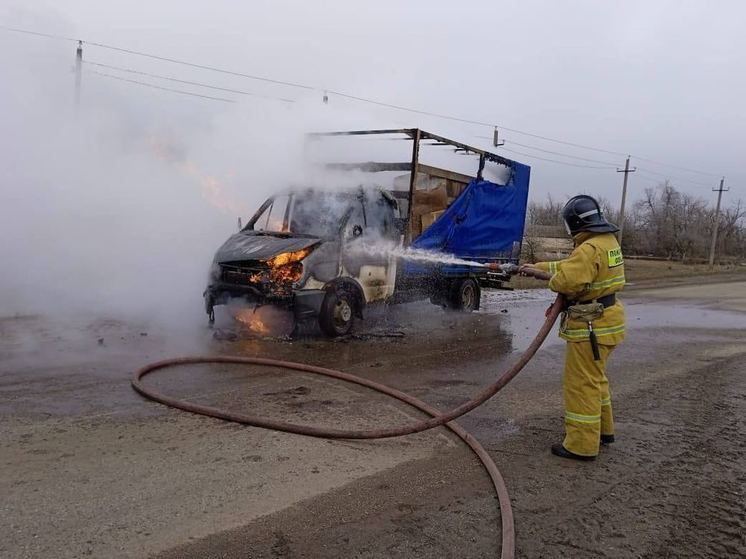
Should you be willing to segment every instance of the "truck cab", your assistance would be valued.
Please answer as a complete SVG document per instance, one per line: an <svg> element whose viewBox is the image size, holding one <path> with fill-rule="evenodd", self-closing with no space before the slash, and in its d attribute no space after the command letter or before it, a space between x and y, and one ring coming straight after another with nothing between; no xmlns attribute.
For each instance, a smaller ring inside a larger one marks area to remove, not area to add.
<svg viewBox="0 0 746 559"><path fill-rule="evenodd" d="M395 292L397 261L393 256L373 254L360 248L365 244L396 245L403 241L397 200L383 189L362 186L354 189L339 189L297 188L269 198L241 231L232 236L218 249L213 262L205 295L206 309L212 320L214 306L238 299L254 305L271 304L291 309L297 320L317 318L324 333L331 336L343 335L350 331L355 316L361 317L365 305L390 298Z"/></svg>

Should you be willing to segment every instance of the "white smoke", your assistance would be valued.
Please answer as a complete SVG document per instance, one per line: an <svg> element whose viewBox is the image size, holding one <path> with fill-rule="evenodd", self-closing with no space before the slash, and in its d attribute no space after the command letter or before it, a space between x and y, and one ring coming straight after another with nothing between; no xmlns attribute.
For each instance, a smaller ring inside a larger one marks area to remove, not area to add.
<svg viewBox="0 0 746 559"><path fill-rule="evenodd" d="M236 228L239 216L245 223L268 195L290 187L349 188L362 185L389 187L398 173L333 172L306 162L409 161L411 143L378 138L328 139L307 143L306 132L353 129L415 127L419 119L333 99L332 105L322 104L320 91L304 93L292 104L272 99L240 98L236 105L199 99L113 80L94 74L84 65L80 106L74 103L74 44L0 34L0 65L4 73L0 99L0 239L0 316L40 313L66 316L70 313L203 320L202 293L214 251ZM440 156L454 158L451 150L432 149L436 165ZM23 40L22 60L16 55Z"/></svg>
<svg viewBox="0 0 746 559"><path fill-rule="evenodd" d="M0 63L5 69L4 85L0 90L0 122L5 133L0 138L0 294L0 316L37 313L66 316L72 313L177 320L204 320L202 296L214 250L235 230L239 216L245 223L268 195L291 186L350 187L372 179L361 173L331 173L320 166L303 165L307 157L306 131L399 126L356 109L328 107L310 93L293 104L261 99L225 104L139 87L84 72L80 105L74 106L73 44L64 52L57 43L30 42L29 59L22 65L9 59L16 37L1 36ZM365 153L363 160L379 158L380 142L349 148ZM343 152L337 148L327 159Z"/></svg>

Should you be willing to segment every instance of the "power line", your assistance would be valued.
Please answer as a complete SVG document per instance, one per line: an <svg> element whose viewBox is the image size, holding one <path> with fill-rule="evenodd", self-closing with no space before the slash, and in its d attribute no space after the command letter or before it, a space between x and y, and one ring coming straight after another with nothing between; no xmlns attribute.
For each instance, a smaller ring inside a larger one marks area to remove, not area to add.
<svg viewBox="0 0 746 559"><path fill-rule="evenodd" d="M515 133L527 136L581 148L617 155L626 155L621 152L617 152L556 139L502 126L494 123L463 118L430 111L422 110L354 95L340 91L322 88L300 83L278 80L255 75L232 71L220 68L152 54L97 42L83 41L89 45L124 53L211 71L282 85L310 90L322 90L340 97L379 106L452 121L482 126L495 127ZM2 26L5 29L22 33L35 34L35 32ZM69 38L49 35L51 37L69 40Z"/></svg>
<svg viewBox="0 0 746 559"><path fill-rule="evenodd" d="M101 43L82 40L86 45L95 46L101 48L129 54L153 59L187 66L226 74L276 84L311 90L318 89L312 86L268 78L224 69L161 56ZM69 41L79 41L76 39L62 36L43 33L0 25L0 29L26 34L51 38Z"/></svg>
<svg viewBox="0 0 746 559"><path fill-rule="evenodd" d="M519 143L512 140L505 140L506 143L511 144L518 145L518 146L535 150L542 152L578 160L596 163L613 166L617 165L617 163L571 155L560 152L552 151L524 144Z"/></svg>
<svg viewBox="0 0 746 559"><path fill-rule="evenodd" d="M39 32L0 25L0 29L13 32L24 34L61 40L74 42L78 42L78 39L57 35Z"/></svg>
<svg viewBox="0 0 746 559"><path fill-rule="evenodd" d="M462 118L431 111L427 111L350 94L340 91L317 87L301 83L279 80L225 69L152 54L102 43L84 41L86 44L127 54L134 55L239 77L308 90L324 91L326 96L333 94L343 98L397 110L468 124L498 128L525 136L574 147L613 155L626 156L626 153L581 144L523 131L484 121ZM69 41L77 41L77 39L0 25L0 29L20 33ZM706 175L718 176L711 173L668 164L637 156L633 156L639 159L654 164ZM583 158L561 154L562 156L581 159Z"/></svg>
<svg viewBox="0 0 746 559"><path fill-rule="evenodd" d="M565 141L531 133L489 122L469 119L447 115L442 113L427 111L380 101L353 95L333 90L325 90L329 93L345 98L384 107L447 120L463 123L496 128L535 138L562 144L580 148L616 155L625 155L627 154Z"/></svg>
<svg viewBox="0 0 746 559"><path fill-rule="evenodd" d="M89 61L83 61L83 63L88 65L141 75L154 78L161 79L184 84L202 87L221 91L233 93L267 99L277 100L289 103L294 103L294 100L279 97L269 96L228 88L221 87L194 81L184 80L162 75L150 73L132 69L100 63Z"/></svg>
<svg viewBox="0 0 746 559"><path fill-rule="evenodd" d="M707 187L711 187L713 185L694 181L688 179L671 175L666 173L662 173L648 169L638 168L638 172L639 171L645 174L650 174L662 177L668 179L673 179L684 182L687 182L694 185Z"/></svg>
<svg viewBox="0 0 746 559"><path fill-rule="evenodd" d="M708 172L701 171L680 166L676 166L650 159L638 156L634 156L639 160L658 165L666 167L672 168L703 175L715 177L720 176L716 174Z"/></svg>
<svg viewBox="0 0 746 559"><path fill-rule="evenodd" d="M607 165L615 165L615 163L607 161L600 160L571 155L566 153L549 150L530 145L520 143L513 140L503 140L507 143L542 152L578 160L604 164ZM694 172L709 176L716 176L709 173L666 164L637 156L632 156L643 161L686 171ZM642 172L646 172L668 178L675 178L679 180L701 186L711 186L706 184L679 177L673 177L666 173L662 173L650 170L640 169ZM492 139L491 137L483 136L475 136L484 139ZM521 153L521 155L532 157L530 154Z"/></svg>
<svg viewBox="0 0 746 559"><path fill-rule="evenodd" d="M100 72L93 70L88 70L89 73L95 74L109 78L156 89L207 99L217 101L231 103L235 103L235 100L223 98L204 95L191 92L164 87L136 80L133 80Z"/></svg>
<svg viewBox="0 0 746 559"><path fill-rule="evenodd" d="M314 90L319 88L307 85L279 80L224 69L190 62L182 60L160 56L133 50L95 42L83 41L88 45L124 53L177 64L226 74L265 82L310 90Z"/></svg>
<svg viewBox="0 0 746 559"><path fill-rule="evenodd" d="M598 169L615 169L615 167L609 166L594 166L579 164L572 163L553 159L545 158L522 152L503 147L502 149L506 151L527 157L544 161L575 167L581 168Z"/></svg>

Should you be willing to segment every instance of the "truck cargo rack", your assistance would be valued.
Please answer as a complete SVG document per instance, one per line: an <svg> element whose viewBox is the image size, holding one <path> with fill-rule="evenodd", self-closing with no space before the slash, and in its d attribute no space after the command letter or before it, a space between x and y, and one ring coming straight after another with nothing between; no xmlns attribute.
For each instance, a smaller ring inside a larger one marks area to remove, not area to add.
<svg viewBox="0 0 746 559"><path fill-rule="evenodd" d="M482 179L486 162L490 162L510 168L514 164L511 160L494 153L417 128L338 131L308 133L308 139L317 139L325 137L358 136L392 136L391 140L412 141L411 160L407 162L377 162L373 161L348 163L327 162L324 166L330 169L348 171L356 170L373 173L393 171L410 172L409 186L408 190L390 190L391 194L398 199L407 201L407 214L405 219L407 242L411 241L413 237L412 215L414 194L417 182L417 176L421 173L431 177L441 178L465 186L475 178ZM458 153L474 155L478 157L478 165L475 176L469 175L425 164L420 162L420 146L450 146Z"/></svg>

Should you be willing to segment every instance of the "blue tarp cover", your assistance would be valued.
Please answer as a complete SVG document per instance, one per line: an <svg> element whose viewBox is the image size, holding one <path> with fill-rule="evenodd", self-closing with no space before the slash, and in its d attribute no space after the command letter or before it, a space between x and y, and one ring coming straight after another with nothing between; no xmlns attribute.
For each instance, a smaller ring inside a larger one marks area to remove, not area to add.
<svg viewBox="0 0 746 559"><path fill-rule="evenodd" d="M484 180L474 179L443 214L412 243L412 247L448 253L464 259L486 260L503 259L510 255L515 242L521 242L523 236L529 188L530 167L513 161L511 175L506 185L500 185Z"/></svg>

